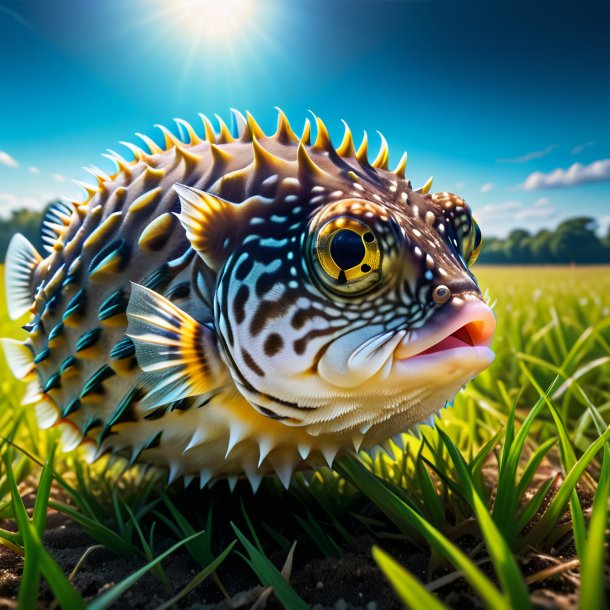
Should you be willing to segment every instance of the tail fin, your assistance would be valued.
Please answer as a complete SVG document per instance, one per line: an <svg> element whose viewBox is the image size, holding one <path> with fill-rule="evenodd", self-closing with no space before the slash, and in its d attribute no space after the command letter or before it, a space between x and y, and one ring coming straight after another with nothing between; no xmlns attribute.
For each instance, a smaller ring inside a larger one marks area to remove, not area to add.
<svg viewBox="0 0 610 610"><path fill-rule="evenodd" d="M34 273L42 258L33 245L21 234L17 233L13 237L9 245L6 256L5 275L5 285L7 304L9 317L14 320L18 319L30 310L34 299Z"/></svg>

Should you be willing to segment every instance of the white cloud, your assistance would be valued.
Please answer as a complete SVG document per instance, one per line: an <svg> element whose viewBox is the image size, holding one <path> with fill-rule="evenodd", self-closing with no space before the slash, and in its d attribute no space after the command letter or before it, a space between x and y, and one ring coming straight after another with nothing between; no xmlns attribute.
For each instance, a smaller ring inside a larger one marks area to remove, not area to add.
<svg viewBox="0 0 610 610"><path fill-rule="evenodd" d="M25 208L27 209L42 210L48 202L54 198L48 198L45 196L38 197L28 196L18 196L14 194L6 192L0 192L0 216L4 217L9 216L11 211Z"/></svg>
<svg viewBox="0 0 610 610"><path fill-rule="evenodd" d="M28 171L32 174L40 174L40 172L39 168L34 166L30 166L28 169Z"/></svg>
<svg viewBox="0 0 610 610"><path fill-rule="evenodd" d="M58 182L63 182L67 179L63 175L58 173L53 173L52 176L53 180L57 181Z"/></svg>
<svg viewBox="0 0 610 610"><path fill-rule="evenodd" d="M504 202L493 204L488 204L475 210L475 215L477 218L484 217L492 217L505 216L523 207L523 202L510 200Z"/></svg>
<svg viewBox="0 0 610 610"><path fill-rule="evenodd" d="M550 203L550 199L549 199L545 197L541 197L534 202L534 206L537 207L546 206Z"/></svg>
<svg viewBox="0 0 610 610"><path fill-rule="evenodd" d="M518 220L521 220L529 218L546 218L550 216L555 213L555 209L548 206L542 207L536 207L524 209L516 213L514 217Z"/></svg>
<svg viewBox="0 0 610 610"><path fill-rule="evenodd" d="M489 183L484 183L480 188L480 192L482 193L486 193L490 192L494 187L494 185L495 184L487 182Z"/></svg>
<svg viewBox="0 0 610 610"><path fill-rule="evenodd" d="M525 163L532 160L542 158L546 156L560 145L556 144L552 144L544 149L530 152L518 157L510 158L503 158L497 159L498 162L507 163Z"/></svg>
<svg viewBox="0 0 610 610"><path fill-rule="evenodd" d="M0 151L0 164L4 165L11 168L18 168L19 164L10 154L4 151Z"/></svg>
<svg viewBox="0 0 610 610"><path fill-rule="evenodd" d="M532 190L544 188L558 188L569 187L581 184L595 182L600 182L610 180L610 159L602 159L594 162L588 165L584 165L576 162L567 169L558 168L547 174L540 172L535 172L529 175L520 187L526 190Z"/></svg>
<svg viewBox="0 0 610 610"><path fill-rule="evenodd" d="M571 154L575 155L579 154L588 148L595 145L597 143L594 141L590 141L585 143L574 146L571 150Z"/></svg>
<svg viewBox="0 0 610 610"><path fill-rule="evenodd" d="M455 184L455 188L458 189L464 188L466 185L466 183L462 182L458 182Z"/></svg>

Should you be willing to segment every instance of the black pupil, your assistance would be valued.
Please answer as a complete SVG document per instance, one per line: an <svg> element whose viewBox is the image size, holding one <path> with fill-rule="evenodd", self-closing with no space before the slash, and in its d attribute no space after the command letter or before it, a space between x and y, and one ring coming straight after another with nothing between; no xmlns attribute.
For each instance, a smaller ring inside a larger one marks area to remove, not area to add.
<svg viewBox="0 0 610 610"><path fill-rule="evenodd" d="M345 229L337 232L331 241L330 251L332 258L339 268L343 270L348 270L360 264L365 255L365 248L360 235L351 230Z"/></svg>

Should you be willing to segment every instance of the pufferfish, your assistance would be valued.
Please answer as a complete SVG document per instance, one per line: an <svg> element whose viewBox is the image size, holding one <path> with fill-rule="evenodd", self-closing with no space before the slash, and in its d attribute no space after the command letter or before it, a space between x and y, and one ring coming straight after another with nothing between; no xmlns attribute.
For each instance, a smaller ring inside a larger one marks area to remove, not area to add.
<svg viewBox="0 0 610 610"><path fill-rule="evenodd" d="M425 420L453 399L457 391L494 360L490 346L496 323L470 269L481 247L481 234L464 199L446 192L430 194L431 180L416 191L405 177L406 153L394 171L388 171L388 147L385 138L374 161L367 160L367 135L356 151L348 124L341 144L335 149L323 122L315 116L316 138L311 144L309 119L300 138L280 110L276 132L267 136L251 115L233 111L233 130L218 117L218 129L202 114L204 139L185 121L177 119L182 138L163 126L164 146L139 133L148 150L123 142L134 156L130 162L111 150L108 156L118 166L113 176L91 166L97 185L84 184L86 198L53 205L43 222L44 257L20 234L14 236L7 253L6 280L9 315L16 320L29 313L26 341L3 340L8 362L16 376L30 382L23 402L34 404L41 428L60 426L65 449L84 446L93 460L106 452L168 469L170 481L182 475L187 483L197 476L202 487L212 480L247 476L255 490L264 474L275 472L287 487L294 471L332 462L338 454L375 446Z"/></svg>

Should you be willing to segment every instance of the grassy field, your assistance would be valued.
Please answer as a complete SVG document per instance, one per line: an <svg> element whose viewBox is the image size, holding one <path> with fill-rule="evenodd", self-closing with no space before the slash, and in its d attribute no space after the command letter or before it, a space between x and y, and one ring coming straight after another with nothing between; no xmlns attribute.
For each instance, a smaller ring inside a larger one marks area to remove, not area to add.
<svg viewBox="0 0 610 610"><path fill-rule="evenodd" d="M143 608L264 607L308 608L317 603L330 606L342 597L347 607L476 608L606 608L610 583L607 548L610 471L610 268L515 268L481 267L475 271L495 308L498 321L494 364L461 392L435 428L422 427L422 438L404 435L404 449L392 443L383 451L340 459L334 468L297 476L287 493L273 478L265 481L256 496L241 481L231 493L224 481L205 491L165 487L158 473L104 458L89 467L78 453L55 452L56 431L39 432L30 406L19 406L22 388L3 367L0 388L0 455L0 542L6 547L1 557L0 598L14 598L23 610L37 606L71 608ZM85 536L72 557L58 551L57 517L65 530ZM1 305L0 336L17 336ZM92 584L91 571L104 575ZM96 552L95 566L87 565Z"/></svg>

